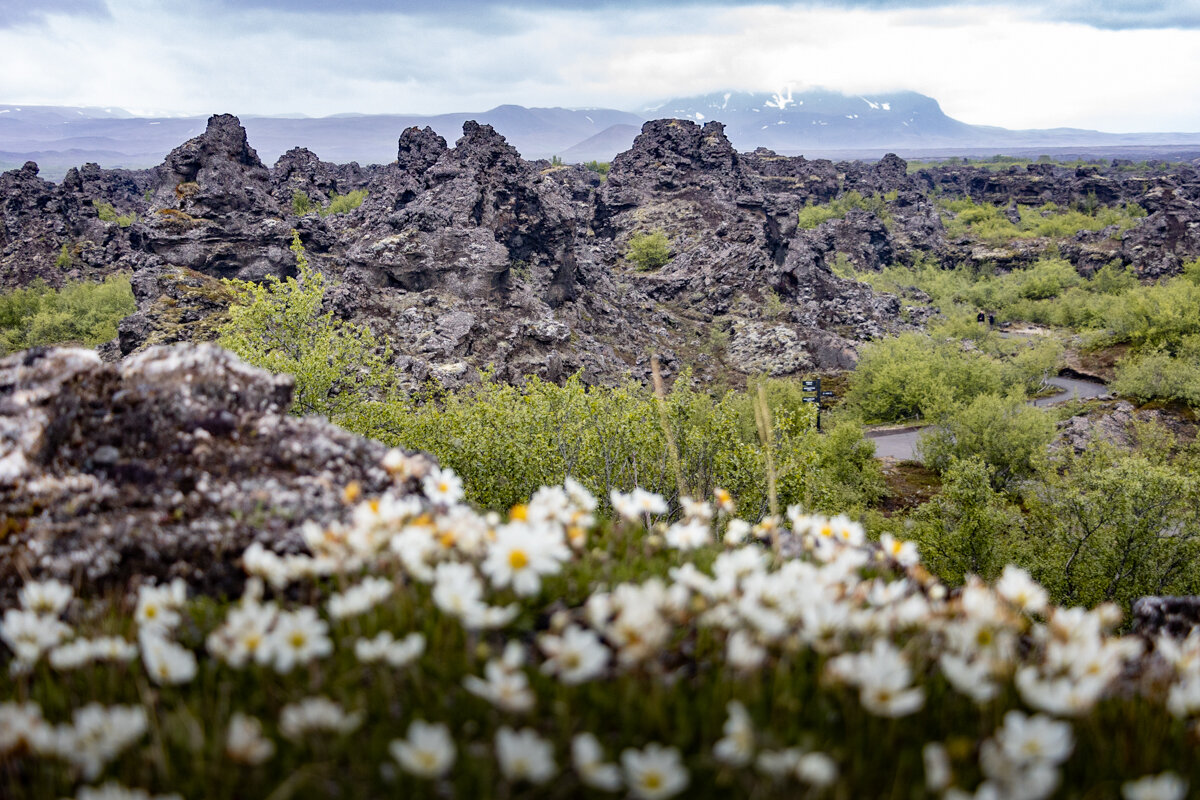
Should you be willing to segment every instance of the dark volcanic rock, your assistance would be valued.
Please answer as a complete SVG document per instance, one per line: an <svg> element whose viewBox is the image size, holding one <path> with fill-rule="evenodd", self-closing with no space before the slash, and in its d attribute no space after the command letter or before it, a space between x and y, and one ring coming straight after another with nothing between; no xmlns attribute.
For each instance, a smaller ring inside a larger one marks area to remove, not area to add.
<svg viewBox="0 0 1200 800"><path fill-rule="evenodd" d="M356 480L368 494L381 492L390 482L380 465L385 446L348 433L321 420L286 416L291 397L291 379L248 367L230 353L210 345L151 348L116 365L102 364L91 350L34 349L0 360L0 541L0 596L10 596L22 583L25 570L35 578L58 577L96 594L143 576L165 580L179 575L204 592L237 591L243 577L235 561L254 540L280 552L297 552L302 545L295 526L308 518L325 524L346 516L341 489Z"/></svg>
<svg viewBox="0 0 1200 800"><path fill-rule="evenodd" d="M210 117L205 133L174 149L156 171L157 188L153 192L151 209L145 224L134 226L131 236L133 247L156 256L161 263L187 267L220 277L235 277L254 280L294 272L294 260L288 250L292 227L284 222L284 211L272 192L271 175L248 144L245 131L236 117L227 114Z"/></svg>
<svg viewBox="0 0 1200 800"><path fill-rule="evenodd" d="M1200 625L1200 597L1192 596L1147 596L1134 601L1132 608L1134 632L1152 638L1162 634L1178 638L1185 638Z"/></svg>

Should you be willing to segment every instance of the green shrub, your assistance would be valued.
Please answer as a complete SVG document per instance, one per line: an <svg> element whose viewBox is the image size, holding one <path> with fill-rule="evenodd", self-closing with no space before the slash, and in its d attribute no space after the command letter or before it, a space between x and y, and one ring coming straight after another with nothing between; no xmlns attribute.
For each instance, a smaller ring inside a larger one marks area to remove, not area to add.
<svg viewBox="0 0 1200 800"><path fill-rule="evenodd" d="M892 220L886 204L895 200L898 194L895 190L883 195L865 196L856 191L848 191L825 204L814 204L811 200L799 213L798 222L799 228L807 230L815 229L824 222L833 219L842 219L853 209L872 212L886 225L890 225Z"/></svg>
<svg viewBox="0 0 1200 800"><path fill-rule="evenodd" d="M98 217L101 221L108 222L114 222L123 228L127 228L137 220L137 216L134 212L126 215L119 215L112 204L98 200L93 200L93 205L97 211Z"/></svg>
<svg viewBox="0 0 1200 800"><path fill-rule="evenodd" d="M1195 408L1200 408L1200 334L1183 337L1177 356L1164 349L1156 349L1126 357L1117 366L1115 377L1110 386L1113 392L1145 401L1160 399L1184 402Z"/></svg>
<svg viewBox="0 0 1200 800"><path fill-rule="evenodd" d="M611 162L601 162L594 160L588 162L584 165L587 169L600 175L601 180L606 180L608 176L611 166Z"/></svg>
<svg viewBox="0 0 1200 800"><path fill-rule="evenodd" d="M298 216L302 216L313 210L313 204L311 198L304 192L300 190L294 190L291 203L293 212Z"/></svg>
<svg viewBox="0 0 1200 800"><path fill-rule="evenodd" d="M628 252L625 258L635 264L638 269L645 271L657 269L665 265L670 260L670 243L665 232L657 230L650 233L637 233L630 238Z"/></svg>
<svg viewBox="0 0 1200 800"><path fill-rule="evenodd" d="M325 217L335 214L347 213L361 206L368 195L367 190L356 190L340 196L337 192L331 192L329 203L319 210L320 216Z"/></svg>
<svg viewBox="0 0 1200 800"><path fill-rule="evenodd" d="M69 245L64 243L61 247L58 255L55 260L55 266L61 269L69 269L73 263L73 257Z"/></svg>
<svg viewBox="0 0 1200 800"><path fill-rule="evenodd" d="M1195 594L1200 588L1200 519L1194 511L1200 503L1200 477L1188 466L1157 463L1144 455L1099 444L1078 456L1068 449L1041 471L1039 482L1023 496L1028 509L1026 549L1020 558L1059 602L1092 606L1108 600L1126 606L1141 595Z"/></svg>
<svg viewBox="0 0 1200 800"><path fill-rule="evenodd" d="M295 231L291 248L297 259L297 277L282 279L270 275L263 284L232 280L225 281L238 298L230 308L228 321L221 326L218 343L238 354L245 362L276 372L292 374L295 379L293 413L320 414L339 422L360 418L365 409L389 392L393 384L390 349L381 346L369 328L334 318L331 312L322 312L326 278L311 266Z"/></svg>
<svg viewBox="0 0 1200 800"><path fill-rule="evenodd" d="M923 559L934 573L951 585L961 584L970 573L990 579L996 577L1005 564L1010 562L1015 549L1013 539L1021 520L1020 510L995 489L992 471L981 458L953 458L944 469L942 491L928 502L919 507L909 519L908 535L917 543Z"/></svg>
<svg viewBox="0 0 1200 800"><path fill-rule="evenodd" d="M989 469L994 486L1000 490L1032 474L1056 431L1054 421L1045 411L1027 404L1022 396L999 396L995 394L982 394L969 403L948 413L927 429L918 444L918 449L928 467L944 473L955 463L974 458L981 460Z"/></svg>
<svg viewBox="0 0 1200 800"><path fill-rule="evenodd" d="M481 383L453 392L440 392L412 401L396 400L349 424L355 429L394 445L428 451L461 474L470 499L489 509L503 510L529 496L530 490L572 476L606 501L611 489L629 490L638 485L674 497L679 491L654 393L639 384L629 383L614 388L586 387L576 375L561 386L529 377L520 388L485 377ZM814 509L865 508L883 493L879 468L859 426L846 422L827 435L816 434L814 409L805 403L799 382L771 380L764 385L772 422L774 457L780 506L798 503ZM740 513L749 519L765 513L770 504L766 489L767 459L755 423L754 392L729 391L717 396L691 389L685 373L665 397L668 425L678 451L687 494L706 498L718 485L740 498Z"/></svg>
<svg viewBox="0 0 1200 800"><path fill-rule="evenodd" d="M72 344L95 346L113 339L117 334L116 323L137 310L127 274L115 274L100 283L82 281L66 284L61 290L54 290L39 282L22 289L17 289L0 296L0 353L7 353L40 345Z"/></svg>
<svg viewBox="0 0 1200 800"><path fill-rule="evenodd" d="M1027 392L1040 385L1047 365L1057 361L1057 346L1052 342L1040 343L1023 357L1018 349L1015 356L986 352L978 347L965 347L960 339L946 338L940 330L938 337L916 331L864 345L857 367L851 375L846 401L869 421L895 421L917 417L935 418L982 394L1002 394L1012 391Z"/></svg>

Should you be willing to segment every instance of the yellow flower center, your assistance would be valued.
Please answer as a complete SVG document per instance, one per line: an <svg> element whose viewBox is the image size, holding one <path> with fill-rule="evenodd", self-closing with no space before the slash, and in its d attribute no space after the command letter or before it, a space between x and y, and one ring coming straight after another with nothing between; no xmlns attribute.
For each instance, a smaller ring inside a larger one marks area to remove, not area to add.
<svg viewBox="0 0 1200 800"><path fill-rule="evenodd" d="M892 542L891 551L893 555L898 555L901 551L903 546L903 542L896 540Z"/></svg>
<svg viewBox="0 0 1200 800"><path fill-rule="evenodd" d="M649 771L644 775L642 783L645 788L651 790L655 790L661 788L663 781L663 777L658 771Z"/></svg>
<svg viewBox="0 0 1200 800"><path fill-rule="evenodd" d="M307 636L303 633L298 631L291 634L288 641L292 647L298 649L306 643Z"/></svg>
<svg viewBox="0 0 1200 800"><path fill-rule="evenodd" d="M581 662L580 655L576 652L569 652L563 658L563 665L568 669L573 669L578 668Z"/></svg>
<svg viewBox="0 0 1200 800"><path fill-rule="evenodd" d="M416 755L417 760L422 767L426 769L432 769L436 764L436 758L432 752L428 751L419 751Z"/></svg>
<svg viewBox="0 0 1200 800"><path fill-rule="evenodd" d="M528 509L526 505L522 504L517 504L512 507L510 511L510 517L512 520L527 521L528 515Z"/></svg>
<svg viewBox="0 0 1200 800"><path fill-rule="evenodd" d="M452 547L456 540L456 535L452 532L447 532L442 534L439 540L440 543L443 548L448 549Z"/></svg>
<svg viewBox="0 0 1200 800"><path fill-rule="evenodd" d="M519 570L525 568L529 562L527 555L521 549L515 549L510 552L509 559L510 566L515 570Z"/></svg>
<svg viewBox="0 0 1200 800"><path fill-rule="evenodd" d="M368 504L371 512L376 514L379 512L380 504L379 500L376 498L372 498Z"/></svg>
<svg viewBox="0 0 1200 800"><path fill-rule="evenodd" d="M829 538L833 536L833 530L832 526L826 524L821 526L819 530L819 534L823 537Z"/></svg>

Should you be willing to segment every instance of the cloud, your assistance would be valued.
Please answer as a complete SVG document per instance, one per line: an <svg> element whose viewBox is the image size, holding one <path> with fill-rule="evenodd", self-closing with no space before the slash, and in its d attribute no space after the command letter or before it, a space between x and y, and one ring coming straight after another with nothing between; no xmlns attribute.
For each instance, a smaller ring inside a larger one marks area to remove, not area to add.
<svg viewBox="0 0 1200 800"><path fill-rule="evenodd" d="M650 12L688 7L747 7L767 4L786 9L817 8L876 11L999 6L1015 8L1049 21L1073 22L1101 29L1121 30L1175 28L1200 30L1200 0L1014 0L815 0L785 0L769 3L758 0L654 0L647 2L619 0L408 0L400 6L392 0L343 0L335 4L325 0L215 0L217 4L230 8L253 8L292 13L317 13L326 15L403 13L412 16L437 19L442 23L465 28L474 28L494 24L509 10L551 13L570 11Z"/></svg>
<svg viewBox="0 0 1200 800"><path fill-rule="evenodd" d="M775 91L789 84L858 92L911 89L938 99L947 113L967 122L1015 127L1073 126L1114 130L1200 130L1200 99L1193 76L1200 73L1200 31L1179 29L1120 30L1045 18L1028 8L987 3L949 7L909 2L902 8L858 1L856 7L770 4L673 7L646 4L583 10L545 9L532 0L474 15L476 25L464 27L453 14L384 13L365 0L350 1L357 14L307 13L292 0L284 13L267 0L162 3L158 0L110 0L111 17L53 14L34 27L0 29L0 102L160 109L201 114L435 113L484 110L500 104L634 109L671 98L725 90ZM1150 79L1128 65L1162 63L1169 54L1171 65Z"/></svg>
<svg viewBox="0 0 1200 800"><path fill-rule="evenodd" d="M44 22L50 15L79 15L97 17L107 17L109 12L105 0L31 0L0 0L0 28L9 28Z"/></svg>

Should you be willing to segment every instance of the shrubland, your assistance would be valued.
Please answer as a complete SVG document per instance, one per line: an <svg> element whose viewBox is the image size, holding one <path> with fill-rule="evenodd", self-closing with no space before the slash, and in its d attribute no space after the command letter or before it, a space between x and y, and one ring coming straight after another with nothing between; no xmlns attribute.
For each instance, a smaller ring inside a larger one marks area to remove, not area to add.
<svg viewBox="0 0 1200 800"><path fill-rule="evenodd" d="M1011 220L1004 208L988 203L977 203L968 197L960 200L944 200L941 204L947 236L996 243L1023 238L1066 238L1075 236L1079 231L1097 231L1113 227L1113 235L1117 236L1137 224L1138 220L1148 215L1146 210L1132 203L1118 207L1093 205L1089 208L1064 208L1054 203L1047 203L1037 207L1017 205L1017 221Z"/></svg>
<svg viewBox="0 0 1200 800"><path fill-rule="evenodd" d="M83 281L66 283L61 289L54 289L40 282L0 295L0 355L40 345L65 344L95 346L113 339L117 333L117 322L135 311L136 306L127 274L115 274L98 283Z"/></svg>
<svg viewBox="0 0 1200 800"><path fill-rule="evenodd" d="M831 219L842 219L852 210L860 210L873 213L886 224L892 223L887 204L897 199L898 194L895 190L884 194L864 195L859 192L852 190L840 195L826 203L817 204L810 201L799 211L798 222L800 228L810 230Z"/></svg>

